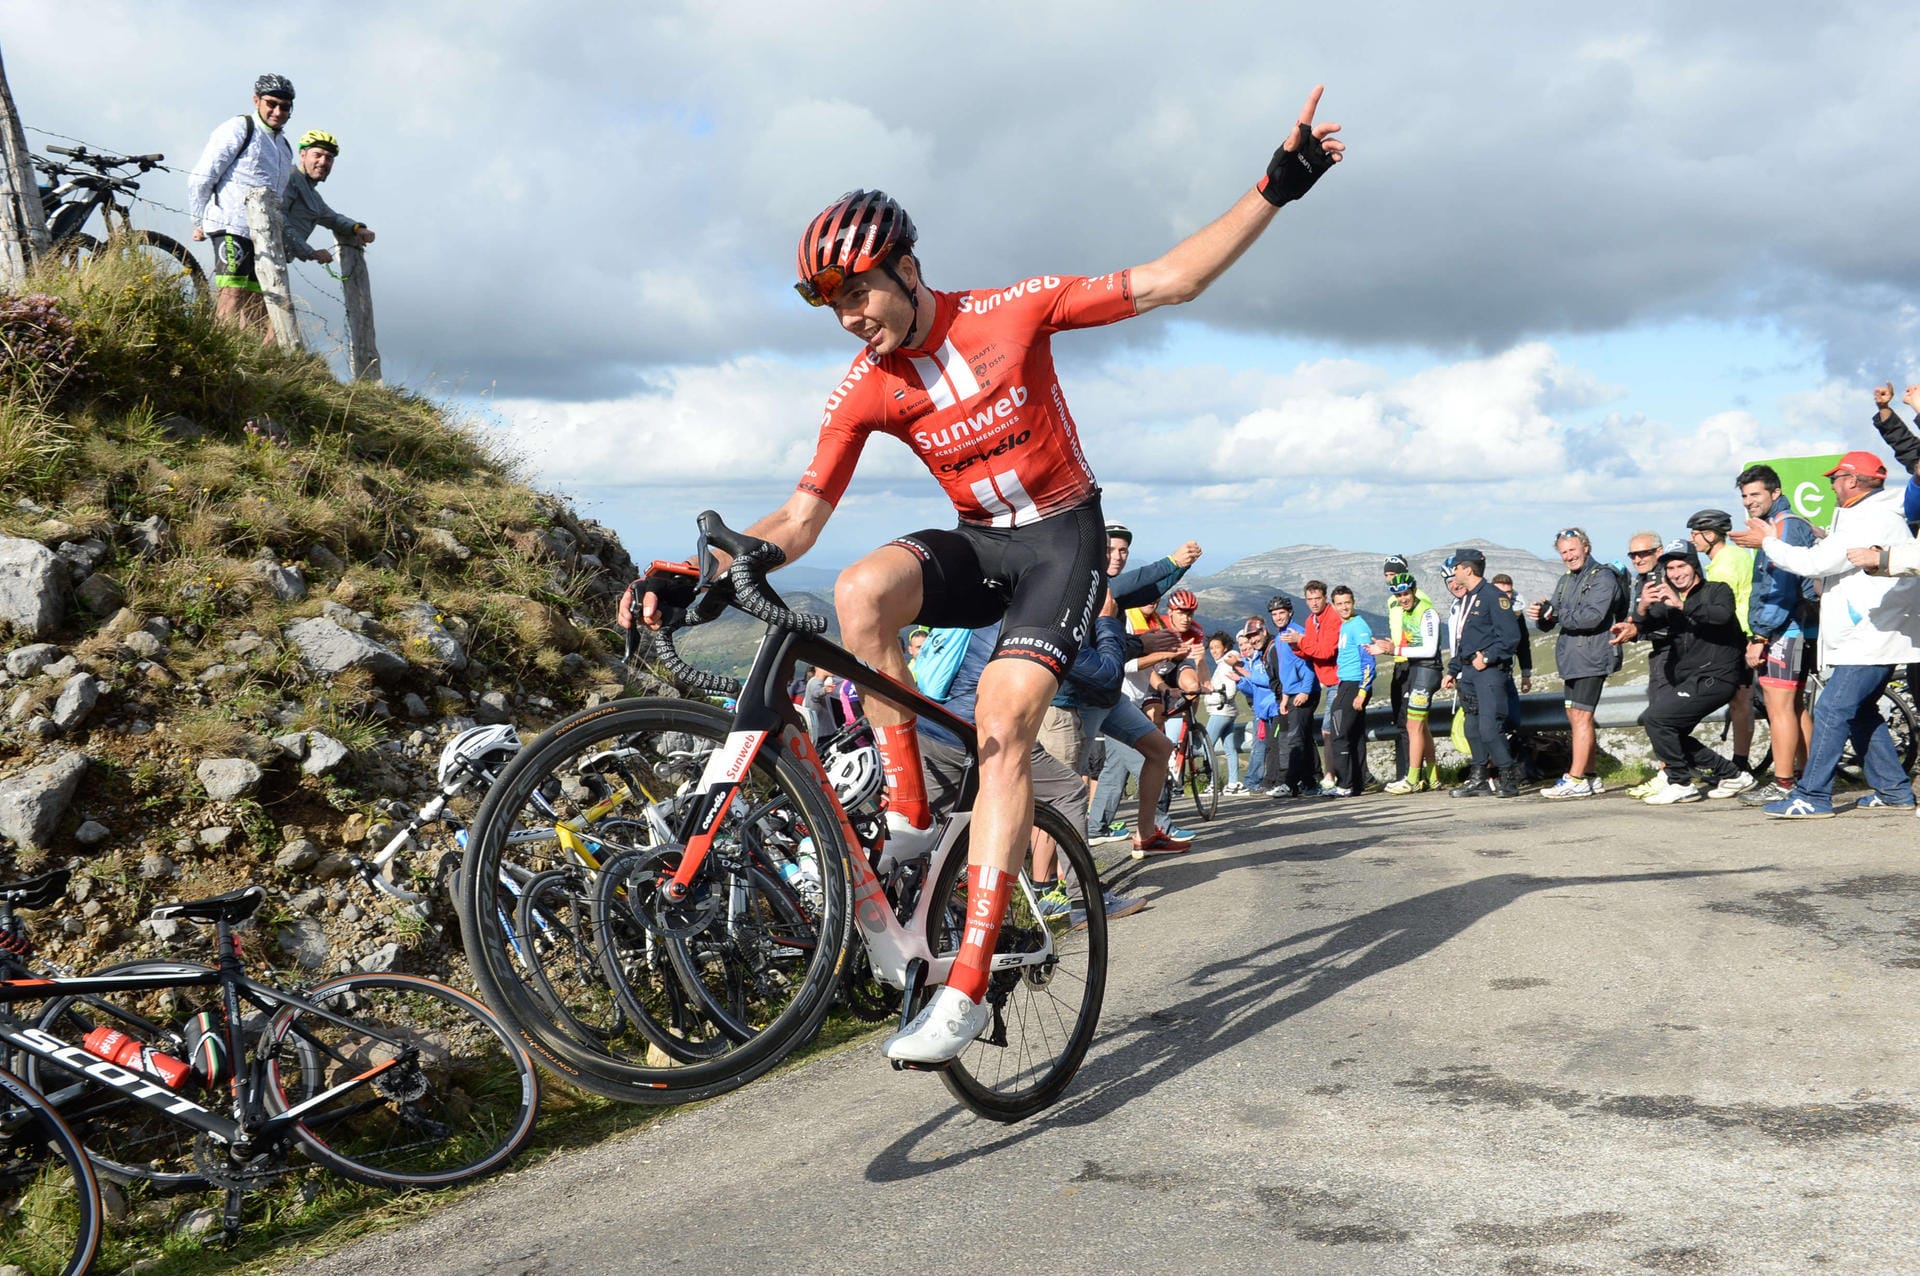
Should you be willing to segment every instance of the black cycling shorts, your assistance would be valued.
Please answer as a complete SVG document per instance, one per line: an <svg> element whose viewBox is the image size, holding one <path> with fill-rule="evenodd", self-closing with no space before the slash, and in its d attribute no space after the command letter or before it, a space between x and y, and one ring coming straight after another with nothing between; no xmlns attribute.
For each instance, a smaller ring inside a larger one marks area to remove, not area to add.
<svg viewBox="0 0 1920 1276"><path fill-rule="evenodd" d="M1082 505L1025 526L1000 528L963 523L953 529L928 529L891 541L915 554L922 567L923 603L915 622L932 627L979 628L999 620L1003 626L992 658L1021 658L1036 661L1062 680L1089 634L1105 593L1106 534L1097 492Z"/></svg>
<svg viewBox="0 0 1920 1276"><path fill-rule="evenodd" d="M1592 714L1600 701L1607 675L1588 676L1564 679L1564 706L1570 708L1576 708Z"/></svg>
<svg viewBox="0 0 1920 1276"><path fill-rule="evenodd" d="M249 291L262 291L256 272L254 243L250 238L216 231L210 237L215 263L214 286L224 288L237 288Z"/></svg>

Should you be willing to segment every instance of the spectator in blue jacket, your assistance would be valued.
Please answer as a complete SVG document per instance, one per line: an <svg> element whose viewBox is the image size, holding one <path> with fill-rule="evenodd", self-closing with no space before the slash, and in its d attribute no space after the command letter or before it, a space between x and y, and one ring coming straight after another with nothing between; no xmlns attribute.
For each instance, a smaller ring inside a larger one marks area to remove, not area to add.
<svg viewBox="0 0 1920 1276"><path fill-rule="evenodd" d="M1240 658L1239 690L1248 698L1255 727L1246 780L1247 789L1254 792L1264 792L1269 758L1276 755L1274 743L1280 731L1278 700L1274 684L1276 676L1272 648L1265 625L1256 617L1250 617L1235 637Z"/></svg>
<svg viewBox="0 0 1920 1276"><path fill-rule="evenodd" d="M1746 665L1756 670L1770 729L1773 781L1739 795L1744 804L1762 806L1791 796L1812 730L1812 717L1803 692L1818 644L1818 594L1813 581L1770 561L1764 548L1756 549L1748 618L1750 633L1745 652ZM1740 472L1736 484L1749 517L1764 520L1786 544L1808 548L1816 542L1811 523L1791 511L1777 472L1767 465L1753 465Z"/></svg>
<svg viewBox="0 0 1920 1276"><path fill-rule="evenodd" d="M1321 695L1321 686L1309 662L1299 655L1295 643L1277 640L1279 635L1304 636L1304 627L1293 620L1293 605L1290 597L1279 593L1269 600L1269 615L1277 632L1270 661L1275 687L1278 732L1270 735L1269 797L1303 796L1315 789L1317 765L1314 728Z"/></svg>

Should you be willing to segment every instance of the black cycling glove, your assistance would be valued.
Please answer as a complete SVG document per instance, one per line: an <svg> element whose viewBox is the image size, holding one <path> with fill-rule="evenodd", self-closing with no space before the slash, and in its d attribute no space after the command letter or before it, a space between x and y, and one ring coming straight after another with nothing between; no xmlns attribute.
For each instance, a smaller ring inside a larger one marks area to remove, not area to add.
<svg viewBox="0 0 1920 1276"><path fill-rule="evenodd" d="M1259 193L1272 205L1280 207L1305 195L1334 162L1308 124L1297 124L1295 134L1299 144L1297 150L1289 151L1283 146L1275 152L1266 174L1257 186Z"/></svg>

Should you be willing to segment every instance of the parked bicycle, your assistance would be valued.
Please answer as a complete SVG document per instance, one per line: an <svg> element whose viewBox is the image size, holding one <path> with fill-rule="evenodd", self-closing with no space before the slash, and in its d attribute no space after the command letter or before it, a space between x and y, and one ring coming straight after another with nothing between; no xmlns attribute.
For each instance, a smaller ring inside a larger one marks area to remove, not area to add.
<svg viewBox="0 0 1920 1276"><path fill-rule="evenodd" d="M476 814L460 879L462 930L481 993L566 1078L605 1095L642 1102L674 1102L730 1091L774 1067L819 1030L850 960L849 939L857 931L873 976L895 997L901 1023L911 1019L957 955L966 907L965 863L978 766L969 766L932 857L898 864L887 854L876 789L852 801L783 690L798 663L812 664L939 723L975 750L974 726L819 637L825 620L791 611L766 585L765 573L784 559L779 548L732 532L711 511L700 518L703 541L735 555L723 579L704 550L705 591L697 608L674 625L705 623L732 604L768 626L745 682L694 670L677 656L670 628L651 636L655 654L687 688L737 697L732 714L698 700L623 700L566 718L521 751ZM1105 987L1106 931L1098 874L1079 828L1044 804L1034 811L1037 850L1049 839L1084 906L1055 920L1044 916L1026 873L1014 892L987 995L991 1026L940 1074L960 1101L989 1118L1014 1121L1050 1105L1066 1088L1092 1040ZM524 898L565 900L568 944L554 950L555 992L570 1009L605 987L646 1042L589 1042L566 1026L508 960L500 872L510 864L535 874ZM588 867L557 832L600 846L599 867Z"/></svg>
<svg viewBox="0 0 1920 1276"><path fill-rule="evenodd" d="M117 1177L185 1186L210 1184L227 1192L223 1223L229 1238L239 1230L243 1194L298 1167L295 1154L361 1183L392 1188L447 1187L496 1170L525 1144L538 1114L539 1089L531 1058L516 1038L471 997L426 979L400 974L355 974L328 980L300 993L252 979L243 970L234 928L259 909L266 892L253 888L155 910L155 916L203 922L216 929L217 968L169 962L130 962L89 977L17 974L26 954L17 950L0 986L0 1007L28 1000L46 1003L32 1023L0 1013L0 1040L33 1096L10 1092L15 1115L46 1148L53 1139L44 1112L78 1131L93 1162ZM0 930L22 944L14 907L45 906L65 884L63 873L0 889ZM0 1157L12 1157L4 1122L0 1122ZM209 1004L193 1013L194 990Z"/></svg>
<svg viewBox="0 0 1920 1276"><path fill-rule="evenodd" d="M119 156L49 145L48 152L68 157L68 164L33 156L33 166L51 180L39 188L53 254L69 268L104 251L129 251L148 260L157 274L177 279L192 301L204 300L210 295L204 271L189 247L170 236L131 225L131 205L118 197L133 196L140 188L132 176L114 174L113 170L134 166L141 175L159 166L165 155ZM97 210L101 214L104 239L84 229Z"/></svg>

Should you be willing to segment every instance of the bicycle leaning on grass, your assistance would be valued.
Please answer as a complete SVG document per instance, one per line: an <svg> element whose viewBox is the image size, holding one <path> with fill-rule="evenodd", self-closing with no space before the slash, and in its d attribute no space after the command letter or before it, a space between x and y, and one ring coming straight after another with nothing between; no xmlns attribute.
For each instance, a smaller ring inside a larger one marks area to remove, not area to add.
<svg viewBox="0 0 1920 1276"><path fill-rule="evenodd" d="M143 174L160 165L165 155L117 156L49 145L48 152L68 157L67 164L34 156L32 165L52 183L39 189L53 255L70 269L83 258L121 249L137 253L155 269L178 281L192 301L204 300L210 296L206 274L191 250L175 238L131 225L131 207L117 197L137 192L140 184L129 176L113 174L112 170L132 166ZM106 236L104 241L84 229L98 209Z"/></svg>
<svg viewBox="0 0 1920 1276"><path fill-rule="evenodd" d="M13 1066L42 1097L14 1096L22 1110L44 1108L78 1131L93 1160L128 1177L205 1181L227 1192L223 1224L229 1238L239 1230L243 1193L297 1167L294 1153L360 1183L397 1189L447 1187L496 1170L525 1144L538 1114L539 1086L531 1059L516 1037L467 994L413 975L364 973L333 978L298 993L247 976L234 930L266 900L262 888L250 887L226 895L158 908L153 916L202 922L215 928L218 964L213 968L166 962L129 963L92 977L0 977L0 1006L38 1000L47 1006L33 1023L0 1014L0 1038ZM0 933L19 935L11 907L44 906L65 882L61 874L0 890ZM175 995L197 989L216 990L212 1008L179 1021Z"/></svg>
<svg viewBox="0 0 1920 1276"><path fill-rule="evenodd" d="M978 772L974 726L821 638L825 619L792 611L766 584L766 573L785 559L778 547L731 531L711 512L701 515L703 592L694 608L648 638L657 657L684 687L736 698L732 714L701 701L664 698L622 700L568 717L524 748L501 775L475 817L460 878L462 933L481 993L559 1075L605 1095L640 1102L674 1102L722 1093L762 1075L820 1032L848 970L861 963L897 1000L900 1023L911 1019L957 957L967 908L965 864ZM1097 871L1079 828L1046 805L1034 809L1035 851L1055 854L1089 910L1048 918L1025 872L1014 890L987 989L990 1027L954 1061L937 1069L951 1093L982 1116L1012 1122L1045 1108L1063 1093L1091 1043L1105 989L1106 923ZM942 725L962 741L969 759L931 858L894 863L865 771L875 760L859 749L822 758L785 691L797 662L814 665ZM675 649L673 631L715 619L731 605L767 625L747 678L739 681L689 667ZM542 932L549 979L523 980L515 968L501 917L535 899L569 924ZM532 875L523 901L502 900L503 868ZM732 567L718 577L707 544L734 555ZM608 1004L624 1008L620 1035L605 1028Z"/></svg>

